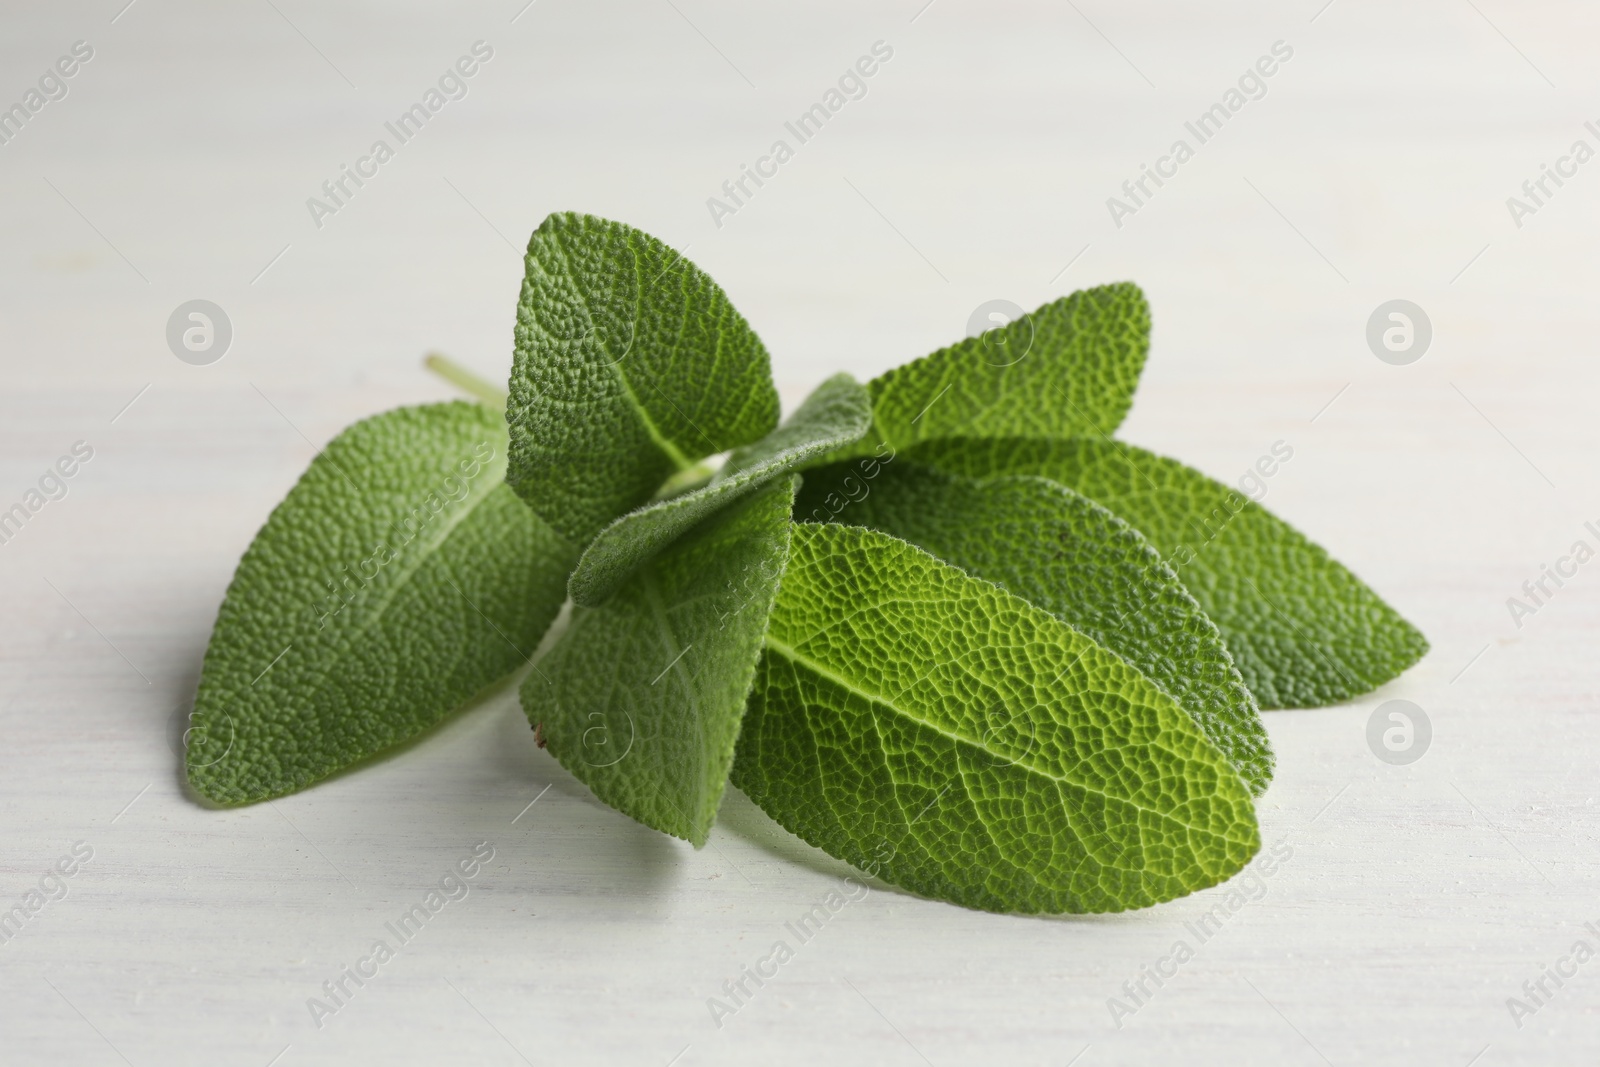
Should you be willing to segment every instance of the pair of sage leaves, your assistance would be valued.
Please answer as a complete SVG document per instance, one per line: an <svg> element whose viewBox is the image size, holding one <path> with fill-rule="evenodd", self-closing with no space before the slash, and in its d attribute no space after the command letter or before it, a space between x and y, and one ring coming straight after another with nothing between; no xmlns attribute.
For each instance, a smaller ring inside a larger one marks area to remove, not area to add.
<svg viewBox="0 0 1600 1067"><path fill-rule="evenodd" d="M997 912L1102 912L1152 905L1227 880L1260 848L1254 806L1274 767L1259 709L1337 703L1389 681L1427 651L1424 638L1341 564L1268 511L1192 468L1111 438L1129 408L1148 350L1149 312L1139 288L1123 283L1076 292L979 338L968 338L866 383L831 377L782 422L766 349L720 288L666 245L627 225L578 214L552 214L529 240L507 392L449 371L479 399L399 408L348 427L314 460L250 545L226 594L203 666L185 760L193 788L219 804L253 803L295 791L417 736L519 670L521 702L543 745L601 800L646 825L703 846L730 780L782 826L830 854L918 894ZM569 624L534 657L569 596Z"/></svg>

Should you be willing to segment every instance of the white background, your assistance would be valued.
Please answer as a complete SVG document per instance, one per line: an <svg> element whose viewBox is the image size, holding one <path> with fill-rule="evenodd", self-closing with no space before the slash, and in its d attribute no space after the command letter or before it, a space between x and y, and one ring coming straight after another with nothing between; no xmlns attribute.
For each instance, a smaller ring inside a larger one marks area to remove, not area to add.
<svg viewBox="0 0 1600 1067"><path fill-rule="evenodd" d="M1144 1064L1577 1063L1600 1052L1600 962L1590 962L1519 1029L1505 1003L1595 924L1600 563L1592 563L1518 629L1505 602L1600 519L1594 467L1600 162L1589 163L1519 228L1505 202L1599 118L1593 5L1467 0L1259 4L717 4L708 0L356 5L99 0L8 6L0 21L0 103L9 104L78 39L95 56L0 154L0 509L80 439L95 457L0 553L0 904L8 907L78 840L95 856L0 954L0 1060L96 1064L531 1063ZM572 209L623 219L682 249L721 282L767 343L787 404L839 368L866 377L960 337L975 306L997 296L1031 307L1085 285L1132 278L1147 290L1156 322L1145 382L1121 435L1232 481L1279 439L1295 449L1265 501L1348 564L1428 635L1434 651L1398 682L1349 706L1268 715L1280 771L1259 809L1264 839L1294 850L1266 888L1119 1030L1106 1004L1227 889L1116 917L1053 920L976 914L878 887L842 912L720 1030L704 1003L849 873L731 794L709 848L696 852L607 810L536 746L510 691L464 713L419 747L269 806L210 811L184 795L170 741L192 693L213 615L240 552L320 445L356 417L450 392L418 367L429 348L504 376L526 236L549 211ZM452 904L319 1031L305 1003L480 840L497 850L468 899ZM304 204L480 38L495 54L456 100L319 229ZM1294 57L1138 214L1114 226L1106 200L1280 39ZM737 215L715 226L704 203L880 39L894 57ZM220 303L236 335L221 363L189 367L166 349L166 317L192 297ZM1390 367L1365 347L1367 315L1395 296L1426 308L1436 335L1423 360ZM1368 715L1395 696L1426 708L1435 738L1418 763L1389 767L1367 749Z"/></svg>

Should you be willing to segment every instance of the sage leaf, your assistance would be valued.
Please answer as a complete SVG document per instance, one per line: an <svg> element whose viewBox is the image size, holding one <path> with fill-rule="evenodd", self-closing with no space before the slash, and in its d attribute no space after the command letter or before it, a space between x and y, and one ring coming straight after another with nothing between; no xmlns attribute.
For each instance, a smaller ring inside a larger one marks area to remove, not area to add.
<svg viewBox="0 0 1600 1067"><path fill-rule="evenodd" d="M508 480L514 490L558 533L580 548L616 516L646 502L668 477L701 459L759 439L777 426L779 406L764 346L714 281L668 246L633 227L585 215L567 213L550 215L530 237L518 310L507 414L511 435Z"/></svg>
<svg viewBox="0 0 1600 1067"><path fill-rule="evenodd" d="M837 459L871 452L882 443L898 449L929 440L955 436L1011 436L1052 438L1112 433L1127 414L1149 350L1150 314L1140 287L1124 282L1078 291L976 337L970 337L889 371L867 383L874 405L874 428L857 448L839 452Z"/></svg>
<svg viewBox="0 0 1600 1067"><path fill-rule="evenodd" d="M596 605L609 597L634 569L708 515L777 478L807 460L858 440L870 426L871 406L867 391L846 373L824 381L781 427L756 443L733 453L726 464L703 487L647 505L612 522L589 544L568 582L569 593L577 605Z"/></svg>
<svg viewBox="0 0 1600 1067"><path fill-rule="evenodd" d="M774 608L740 741L732 780L775 820L816 847L915 892L977 909L1022 912L1104 912L1154 904L1215 884L1237 872L1260 847L1250 792L1180 705L1125 661L1030 603L884 533L853 526L800 523L794 527L789 564Z"/></svg>
<svg viewBox="0 0 1600 1067"><path fill-rule="evenodd" d="M795 479L792 475L715 514L636 570L603 607L575 607L569 628L539 660L521 688L522 704L530 721L539 726L550 752L604 802L650 827L704 845L724 791L768 616L787 560Z"/></svg>
<svg viewBox="0 0 1600 1067"><path fill-rule="evenodd" d="M575 554L503 484L508 434L498 414L476 403L454 402L401 408L363 420L342 431L310 465L247 548L222 603L202 668L186 753L188 780L200 794L222 804L250 803L290 793L419 734L527 661L563 603L565 579Z"/></svg>
<svg viewBox="0 0 1600 1067"><path fill-rule="evenodd" d="M1138 532L1107 509L1059 483L1030 475L972 480L903 461L887 467L869 483L845 465L808 472L795 509L800 518L829 512L835 521L873 528L907 541L977 577L991 581L1038 606L1128 661L1179 703L1257 796L1265 790L1274 768L1271 747L1255 701L1237 671L1217 629L1156 550Z"/></svg>
<svg viewBox="0 0 1600 1067"><path fill-rule="evenodd" d="M1357 577L1293 527L1225 485L1181 463L1120 442L1088 438L1066 441L1001 439L936 441L907 452L907 458L962 475L1034 474L1065 484L1110 509L1140 531L1166 558L1220 632L1244 680L1262 708L1315 707L1347 701L1397 677L1427 653L1427 639Z"/></svg>

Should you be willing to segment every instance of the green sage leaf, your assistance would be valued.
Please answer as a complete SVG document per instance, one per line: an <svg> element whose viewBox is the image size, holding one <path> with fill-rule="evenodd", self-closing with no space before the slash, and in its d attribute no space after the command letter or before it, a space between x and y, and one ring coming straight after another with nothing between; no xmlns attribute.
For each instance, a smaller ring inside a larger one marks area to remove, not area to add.
<svg viewBox="0 0 1600 1067"><path fill-rule="evenodd" d="M1419 660L1429 648L1424 636L1351 572L1297 530L1232 489L1179 462L1130 445L1099 439L1060 441L991 439L935 441L906 453L907 458L962 475L1036 474L1064 484L1112 510L1141 532L1163 554L1220 632L1245 682L1263 708L1312 707L1347 701L1391 680Z"/></svg>
<svg viewBox="0 0 1600 1067"><path fill-rule="evenodd" d="M868 383L874 406L874 427L858 447L838 454L840 458L869 453L881 443L899 449L927 440L956 436L984 437L1005 436L1053 438L1112 433L1127 414L1149 350L1150 309L1138 285L1124 282L1078 291L976 337L971 337L889 371Z"/></svg>
<svg viewBox="0 0 1600 1067"><path fill-rule="evenodd" d="M569 580L569 592L576 604L593 605L603 602L640 565L708 515L783 475L807 460L860 439L870 426L871 406L866 390L847 374L840 374L821 384L781 427L756 443L735 452L706 485L626 514L601 531L586 549Z"/></svg>
<svg viewBox="0 0 1600 1067"><path fill-rule="evenodd" d="M635 571L603 607L575 607L568 630L537 663L522 687L522 705L558 760L603 801L644 824L703 846L726 784L769 613L787 558L795 480L792 475L717 513Z"/></svg>
<svg viewBox="0 0 1600 1067"><path fill-rule="evenodd" d="M757 440L777 426L779 407L765 348L716 283L668 246L631 226L568 212L549 216L530 238L518 313L507 413L511 436L508 482L557 533L580 547L615 517L649 500L667 478L702 458Z"/></svg>
<svg viewBox="0 0 1600 1067"><path fill-rule="evenodd" d="M188 779L199 793L221 804L244 804L287 794L417 735L526 662L559 609L574 552L520 502L503 481L508 436L499 415L478 404L457 402L401 408L360 421L340 433L311 464L247 549L224 598L203 664L186 753Z"/></svg>
<svg viewBox="0 0 1600 1067"><path fill-rule="evenodd" d="M1179 702L1258 796L1272 779L1273 755L1256 703L1233 664L1219 631L1146 539L1111 511L1058 483L1030 475L971 480L901 460L868 482L849 465L832 466L809 472L795 508L798 518L828 516L834 521L870 527L908 541L975 576L991 581L1041 608L1125 659Z"/></svg>
<svg viewBox="0 0 1600 1067"><path fill-rule="evenodd" d="M1101 912L1149 905L1213 885L1237 872L1260 845L1249 791L1180 705L1126 662L1032 604L896 538L860 527L799 523L794 528L789 564L775 605L738 748L733 781L774 819L810 843L910 890L973 908L1021 912Z"/></svg>

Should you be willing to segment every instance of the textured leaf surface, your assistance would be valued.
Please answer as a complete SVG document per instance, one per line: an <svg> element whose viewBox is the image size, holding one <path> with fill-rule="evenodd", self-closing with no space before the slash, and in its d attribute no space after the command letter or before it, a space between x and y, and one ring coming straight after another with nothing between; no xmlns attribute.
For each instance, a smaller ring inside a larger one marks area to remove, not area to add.
<svg viewBox="0 0 1600 1067"><path fill-rule="evenodd" d="M720 512L637 570L604 607L574 609L570 626L523 683L522 702L530 721L542 726L550 752L602 800L648 826L703 845L714 819L729 771L768 616L787 559L794 480L791 476Z"/></svg>
<svg viewBox="0 0 1600 1067"><path fill-rule="evenodd" d="M861 446L840 456L869 453L880 441L899 449L922 441L955 436L989 437L1002 435L1051 438L1113 432L1127 414L1148 352L1150 316L1142 291L1133 283L1119 283L1075 292L980 336L967 339L889 371L867 384L873 398L875 426Z"/></svg>
<svg viewBox="0 0 1600 1067"><path fill-rule="evenodd" d="M1127 660L1181 704L1257 795L1271 779L1273 756L1255 701L1234 667L1221 636L1176 575L1144 537L1110 511L1061 484L1031 475L972 480L902 461L887 467L878 478L863 484L850 466L831 466L807 473L795 512L804 517L839 500L838 522L871 527L912 543L975 576L991 581L1045 610ZM848 499L854 484L858 500Z"/></svg>
<svg viewBox="0 0 1600 1067"><path fill-rule="evenodd" d="M1429 647L1423 636L1352 573L1288 524L1228 487L1175 460L1118 442L1086 439L1059 442L995 439L932 442L905 457L964 475L1035 474L1060 482L1108 507L1145 535L1175 567L1183 582L1221 632L1241 674L1263 708L1312 707L1346 701L1391 680L1420 659Z"/></svg>
<svg viewBox="0 0 1600 1067"><path fill-rule="evenodd" d="M616 516L646 502L669 476L699 459L755 441L777 426L779 405L764 346L710 277L655 238L622 224L579 214L553 214L531 235L518 311L507 418L512 430L508 482L557 533L581 547Z"/></svg>
<svg viewBox="0 0 1600 1067"><path fill-rule="evenodd" d="M871 406L867 391L846 373L824 381L782 426L755 444L735 452L705 486L626 514L604 529L586 549L569 581L569 593L578 605L595 605L608 598L633 570L702 519L784 474L803 462L859 439L870 426Z"/></svg>
<svg viewBox="0 0 1600 1067"><path fill-rule="evenodd" d="M203 664L186 756L189 780L200 793L223 804L248 803L289 793L422 732L526 661L560 608L573 553L503 483L507 439L503 421L481 405L457 402L396 409L349 426L314 460L247 549L225 597Z"/></svg>
<svg viewBox="0 0 1600 1067"><path fill-rule="evenodd" d="M895 538L862 527L798 523L739 744L733 781L778 822L819 848L914 891L974 908L1024 912L1110 912L1156 903L1217 883L1238 871L1260 845L1250 795L1225 758L1174 701L1127 663L1037 607Z"/></svg>

